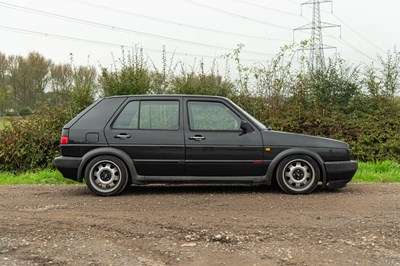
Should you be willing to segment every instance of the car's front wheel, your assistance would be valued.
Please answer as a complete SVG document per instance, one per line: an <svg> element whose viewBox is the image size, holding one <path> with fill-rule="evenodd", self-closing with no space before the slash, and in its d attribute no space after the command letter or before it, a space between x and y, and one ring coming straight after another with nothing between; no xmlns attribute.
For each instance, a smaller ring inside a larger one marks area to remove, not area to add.
<svg viewBox="0 0 400 266"><path fill-rule="evenodd" d="M119 158L112 156L105 155L96 157L90 161L85 170L85 180L88 187L91 191L97 195L104 196L111 196L116 195L122 192L126 186L128 181L128 174L127 169L125 165Z"/></svg>
<svg viewBox="0 0 400 266"><path fill-rule="evenodd" d="M304 155L292 155L283 159L279 164L277 168L276 175L277 182L281 189L287 193L292 194L306 194L310 193L315 189L318 184L320 177L320 172L319 168L317 164L311 157Z"/></svg>

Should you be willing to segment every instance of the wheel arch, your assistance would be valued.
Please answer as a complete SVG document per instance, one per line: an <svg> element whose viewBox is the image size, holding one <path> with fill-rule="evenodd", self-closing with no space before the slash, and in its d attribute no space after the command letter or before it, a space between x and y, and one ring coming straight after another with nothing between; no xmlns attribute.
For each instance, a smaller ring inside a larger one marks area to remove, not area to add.
<svg viewBox="0 0 400 266"><path fill-rule="evenodd" d="M97 156L104 155L109 155L114 156L120 159L126 166L128 170L128 177L131 181L133 184L135 179L136 180L138 175L136 169L132 160L128 154L121 150L116 148L108 147L102 147L100 148L94 149L86 153L83 157L78 169L78 180L80 183L83 179L84 172L86 167L91 160Z"/></svg>
<svg viewBox="0 0 400 266"><path fill-rule="evenodd" d="M322 179L322 186L323 188L326 184L327 180L326 175L326 171L324 166L324 162L320 155L318 155L315 151L299 148L294 148L292 149L288 149L283 151L276 156L271 162L268 167L265 179L267 185L271 185L273 180L275 177L274 172L275 174L276 169L281 161L285 158L292 155L306 155L312 158L317 164L320 170Z"/></svg>

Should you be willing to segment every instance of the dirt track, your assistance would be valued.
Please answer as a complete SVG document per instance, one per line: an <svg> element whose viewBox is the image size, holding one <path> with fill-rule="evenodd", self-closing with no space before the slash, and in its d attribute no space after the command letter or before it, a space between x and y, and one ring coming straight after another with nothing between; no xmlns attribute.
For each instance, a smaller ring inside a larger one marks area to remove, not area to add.
<svg viewBox="0 0 400 266"><path fill-rule="evenodd" d="M327 264L342 265L400 265L400 184L351 184L346 188L333 192L322 192L304 196L290 196L263 187L181 186L155 186L130 188L123 196L106 198L93 196L85 186L0 186L0 265L202 265L323 265Z"/></svg>

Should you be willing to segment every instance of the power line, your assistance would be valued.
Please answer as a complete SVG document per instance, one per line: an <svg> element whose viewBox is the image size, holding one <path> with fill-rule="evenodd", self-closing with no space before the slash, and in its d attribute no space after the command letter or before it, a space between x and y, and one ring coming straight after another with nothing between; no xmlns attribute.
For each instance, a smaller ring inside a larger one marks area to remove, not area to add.
<svg viewBox="0 0 400 266"><path fill-rule="evenodd" d="M376 59L375 59L363 52L359 49L353 45L349 42L342 38L343 37L338 38L328 33L324 33L326 34L330 37L334 39L339 41L346 46L351 49L363 56L373 61L376 61Z"/></svg>
<svg viewBox="0 0 400 266"><path fill-rule="evenodd" d="M301 17L299 14L286 11L285 11L278 9L267 7L266 6L254 3L242 0L234 0L234 1L246 4L252 6L268 10L283 14L294 16Z"/></svg>
<svg viewBox="0 0 400 266"><path fill-rule="evenodd" d="M286 0L284 1L288 2L298 5L299 3L293 0Z"/></svg>
<svg viewBox="0 0 400 266"><path fill-rule="evenodd" d="M126 47L130 47L132 45L126 45L107 42L91 40L89 39L80 38L69 36L62 35L43 32L35 31L24 29L0 25L0 28L4 30L21 33L24 33L37 36L57 39L74 41L93 44L102 45L100 46L117 47L122 48ZM151 49L145 49L152 52L161 52L161 50ZM177 52L176 54L181 54ZM187 54L182 54L185 55Z"/></svg>
<svg viewBox="0 0 400 266"><path fill-rule="evenodd" d="M29 8L7 3L0 1L0 6L7 8L14 9L20 11L31 13L38 15L59 19L81 24L105 29L138 35L146 36L147 37L161 39L176 42L188 44L196 46L200 46L222 50L229 51L233 50L230 48L209 44L195 42L193 41L183 40L175 38L154 34L147 33L130 29L124 28L96 22L76 18L45 11ZM272 54L264 53L252 51L242 51L243 53L259 55L268 56L274 55Z"/></svg>
<svg viewBox="0 0 400 266"><path fill-rule="evenodd" d="M206 9L207 9L227 15L243 19L247 21L250 21L279 28L287 30L293 30L289 27L288 27L272 23L257 19L252 18L238 14L220 9L219 9L215 7L196 2L197 1L187 0L180 0Z"/></svg>
<svg viewBox="0 0 400 266"><path fill-rule="evenodd" d="M94 44L102 46L113 47L123 48L128 47L132 47L132 45L128 45L106 42L93 40L62 35L49 33L18 28L5 26L0 25L0 29L8 31L33 35L41 37L65 40L78 42L90 44ZM173 52L165 50L166 53L187 56L216 59L215 56L204 55L189 53L177 52L175 51ZM163 52L163 50L144 48L142 49L145 51L158 53ZM247 59L240 59L244 61L257 62L261 60Z"/></svg>
<svg viewBox="0 0 400 266"><path fill-rule="evenodd" d="M373 58L360 50L354 46L349 42L342 38L339 38L338 40L345 44L348 48L349 47L360 54L373 61L375 61L377 60Z"/></svg>
<svg viewBox="0 0 400 266"><path fill-rule="evenodd" d="M241 37L258 39L272 41L278 41L289 42L289 39L284 39L265 37L262 36L245 34L233 32L221 30L209 28L178 22L160 18L157 18L141 14L135 13L130 11L118 9L98 4L90 3L84 1L76 0L68 0L74 2L82 4L93 7L115 12L118 13L142 18L159 22L166 23L177 26L181 27L185 27L203 31L214 32L219 34L223 34Z"/></svg>
<svg viewBox="0 0 400 266"><path fill-rule="evenodd" d="M73 41L85 43L95 44L98 45L112 47L117 47L122 48L126 47L130 47L133 45L128 45L112 43L81 38L79 38L68 36L56 34L46 33L45 32L33 31L25 29L11 27L5 26L0 25L0 29L16 32L29 34L38 36L42 37ZM215 57L204 55L186 53L165 51L168 53L172 53L180 55L189 56L198 56L208 58L215 58ZM150 52L162 52L162 50L143 48L143 50L146 50Z"/></svg>
<svg viewBox="0 0 400 266"><path fill-rule="evenodd" d="M375 44L362 35L353 28L347 23L336 15L334 13L333 16L337 19L343 24L346 26L352 31L360 37L371 45L373 46L382 52L385 53L385 51Z"/></svg>

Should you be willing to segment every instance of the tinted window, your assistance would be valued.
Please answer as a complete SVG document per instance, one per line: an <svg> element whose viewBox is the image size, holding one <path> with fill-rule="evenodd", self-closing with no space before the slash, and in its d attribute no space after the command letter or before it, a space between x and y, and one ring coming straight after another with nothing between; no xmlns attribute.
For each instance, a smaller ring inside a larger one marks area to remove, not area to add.
<svg viewBox="0 0 400 266"><path fill-rule="evenodd" d="M188 102L189 118L190 130L214 130L235 131L240 130L240 125L241 119L226 106L224 104L217 102L202 102L191 101Z"/></svg>
<svg viewBox="0 0 400 266"><path fill-rule="evenodd" d="M137 129L138 127L138 118L139 102L137 101L133 101L128 103L119 115L115 122L114 123L113 128L126 129Z"/></svg>
<svg viewBox="0 0 400 266"><path fill-rule="evenodd" d="M175 130L179 128L179 101L141 101L140 110L140 118L139 129L160 129Z"/></svg>

